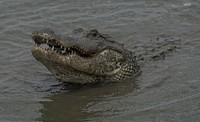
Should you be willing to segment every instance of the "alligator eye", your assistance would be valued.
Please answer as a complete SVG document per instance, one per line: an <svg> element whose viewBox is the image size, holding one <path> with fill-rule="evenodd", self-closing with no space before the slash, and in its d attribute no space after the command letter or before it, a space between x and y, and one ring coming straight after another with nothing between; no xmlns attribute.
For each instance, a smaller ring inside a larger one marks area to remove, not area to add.
<svg viewBox="0 0 200 122"><path fill-rule="evenodd" d="M90 31L88 35L90 35L96 37L97 37L99 33L98 30L94 29Z"/></svg>

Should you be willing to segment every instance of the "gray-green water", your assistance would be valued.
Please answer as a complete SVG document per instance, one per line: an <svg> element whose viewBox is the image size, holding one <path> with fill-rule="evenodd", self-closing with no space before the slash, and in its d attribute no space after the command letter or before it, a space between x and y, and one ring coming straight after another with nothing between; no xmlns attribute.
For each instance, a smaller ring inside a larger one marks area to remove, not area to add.
<svg viewBox="0 0 200 122"><path fill-rule="evenodd" d="M55 122L93 121L124 122L198 122L200 121L200 21L200 2L196 0L102 0L6 0L1 0L0 3L0 122L30 122L34 121ZM86 86L79 88L71 89L70 86L66 86L65 90L61 90L63 87L52 75L45 67L34 59L31 54L31 49L33 45L30 35L33 31L44 27L49 27L59 33L65 34L76 28L81 27L88 29L98 28L100 32L107 33L113 37L116 41L124 43L131 50L135 42L141 43L147 40L154 39L159 35L164 33L170 35L182 37L182 48L170 54L164 60L150 61L142 66L143 73L137 79L120 83L90 86Z"/></svg>

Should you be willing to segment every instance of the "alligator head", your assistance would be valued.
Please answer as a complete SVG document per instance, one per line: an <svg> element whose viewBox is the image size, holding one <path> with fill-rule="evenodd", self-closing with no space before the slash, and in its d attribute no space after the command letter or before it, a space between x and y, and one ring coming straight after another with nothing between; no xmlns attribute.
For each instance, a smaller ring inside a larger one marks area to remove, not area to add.
<svg viewBox="0 0 200 122"><path fill-rule="evenodd" d="M84 84L85 83L92 83L96 82L115 81L124 80L130 78L134 76L140 72L140 68L131 52L125 49L123 45L112 40L112 38L105 34L100 33L95 29L88 31L81 29L74 30L72 34L65 36L60 36L54 33L51 29L46 28L39 31L32 32L32 39L34 40L35 44L32 50L32 53L35 58L46 66L52 73L55 77L61 81L65 82L78 83Z"/></svg>

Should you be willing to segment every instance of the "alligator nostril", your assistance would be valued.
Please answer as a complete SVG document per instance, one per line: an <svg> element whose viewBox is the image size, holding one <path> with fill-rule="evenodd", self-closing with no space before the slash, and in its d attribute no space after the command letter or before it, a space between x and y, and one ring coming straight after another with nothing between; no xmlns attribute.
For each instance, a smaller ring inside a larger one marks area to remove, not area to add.
<svg viewBox="0 0 200 122"><path fill-rule="evenodd" d="M33 32L31 35L31 36L34 40L36 33L37 32Z"/></svg>

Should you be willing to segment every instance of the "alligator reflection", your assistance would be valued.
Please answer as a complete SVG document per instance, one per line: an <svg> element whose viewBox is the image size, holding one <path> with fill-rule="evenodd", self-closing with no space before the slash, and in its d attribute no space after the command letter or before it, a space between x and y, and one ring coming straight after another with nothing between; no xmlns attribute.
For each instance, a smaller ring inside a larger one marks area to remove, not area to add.
<svg viewBox="0 0 200 122"><path fill-rule="evenodd" d="M108 108L102 106L98 108L97 109L95 105L107 100L109 98L122 96L127 94L138 88L137 81L137 79L132 80L134 79L124 82L117 83L103 84L97 84L80 86L66 85L64 92L54 94L54 95L50 96L50 101L48 101L42 102L44 109L43 107L42 114L42 121L46 122L55 121L60 121L58 122L65 121L74 121L87 120L85 119L101 116L101 113L105 112L105 111L112 115L113 110L109 112Z"/></svg>

